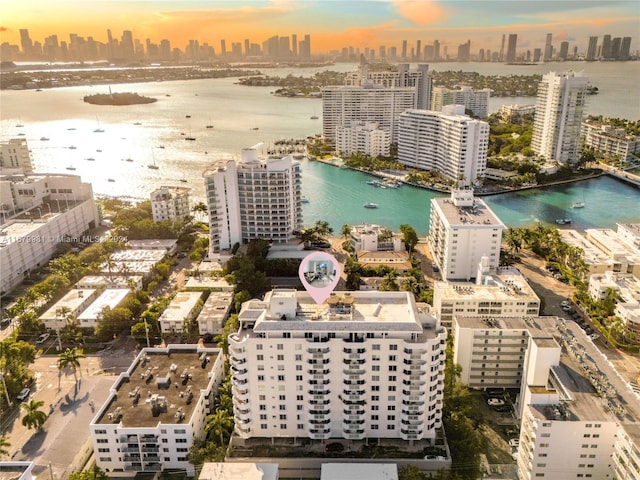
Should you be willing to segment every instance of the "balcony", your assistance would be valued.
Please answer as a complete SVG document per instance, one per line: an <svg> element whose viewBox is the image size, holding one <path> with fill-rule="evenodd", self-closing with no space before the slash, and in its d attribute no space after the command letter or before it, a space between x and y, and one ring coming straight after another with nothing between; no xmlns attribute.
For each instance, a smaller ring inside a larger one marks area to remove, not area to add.
<svg viewBox="0 0 640 480"><path fill-rule="evenodd" d="M158 452L160 451L160 447L158 446L143 446L141 450L143 452Z"/></svg>
<svg viewBox="0 0 640 480"><path fill-rule="evenodd" d="M241 389L236 387L232 387L232 393L234 398L240 401L244 401L248 400L248 388L243 388Z"/></svg>
<svg viewBox="0 0 640 480"><path fill-rule="evenodd" d="M309 400L309 404L314 406L318 405L323 406L321 405L326 405L330 404L330 399L321 399L323 400L316 399L312 399L314 400Z"/></svg>
<svg viewBox="0 0 640 480"><path fill-rule="evenodd" d="M357 347L344 347L343 349L343 353L348 354L356 354L361 355L365 353L366 349L361 347L355 348Z"/></svg>
<svg viewBox="0 0 640 480"><path fill-rule="evenodd" d="M309 422L312 427L312 428L319 425L327 425L331 423L331 419L309 419Z"/></svg>
<svg viewBox="0 0 640 480"><path fill-rule="evenodd" d="M318 369L312 369L307 371L308 374L313 375L327 375L330 373L330 369L327 368L322 370Z"/></svg>
<svg viewBox="0 0 640 480"><path fill-rule="evenodd" d="M309 390L308 393L310 395L326 395L330 394L330 390L328 389L323 389L325 390L319 389L317 390Z"/></svg>

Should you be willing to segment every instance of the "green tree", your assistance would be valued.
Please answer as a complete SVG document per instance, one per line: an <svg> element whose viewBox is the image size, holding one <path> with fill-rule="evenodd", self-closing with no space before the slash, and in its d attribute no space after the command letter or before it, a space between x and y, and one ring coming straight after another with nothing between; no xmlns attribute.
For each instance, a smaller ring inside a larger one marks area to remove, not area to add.
<svg viewBox="0 0 640 480"><path fill-rule="evenodd" d="M46 413L38 409L44 406L44 401L37 401L32 399L27 403L21 403L20 407L25 410L26 413L22 419L22 425L27 427L29 430L33 428L40 429L45 422L48 417Z"/></svg>
<svg viewBox="0 0 640 480"><path fill-rule="evenodd" d="M206 416L205 432L208 436L211 435L219 437L219 446L223 446L226 444L225 439L229 437L234 424L233 417L227 410L219 409L214 413Z"/></svg>
<svg viewBox="0 0 640 480"><path fill-rule="evenodd" d="M418 236L414 228L407 224L403 224L400 226L400 230L403 235L403 241L407 250L411 256L413 251L419 240Z"/></svg>
<svg viewBox="0 0 640 480"><path fill-rule="evenodd" d="M5 435L1 435L3 436L0 436L0 456L9 455L9 451L8 449L11 445L11 443L10 443Z"/></svg>
<svg viewBox="0 0 640 480"><path fill-rule="evenodd" d="M398 470L398 480L427 480L428 478L425 473L422 472L417 466L413 465L402 465Z"/></svg>
<svg viewBox="0 0 640 480"><path fill-rule="evenodd" d="M208 212L208 207L205 203L201 202L199 202L193 206L191 210L196 214L196 218L198 218L202 222L205 217L205 216Z"/></svg>
<svg viewBox="0 0 640 480"><path fill-rule="evenodd" d="M129 309L122 307L117 307L112 309L107 306L106 305L98 315L97 321L97 325L95 329L95 333L98 338L105 340L111 339L113 336L125 331L129 331L132 324L133 315Z"/></svg>
<svg viewBox="0 0 640 480"><path fill-rule="evenodd" d="M68 480L109 480L108 476L101 468L94 464L92 468L85 470L77 472L73 472L69 475Z"/></svg>
<svg viewBox="0 0 640 480"><path fill-rule="evenodd" d="M242 290L234 295L234 305L236 312L240 312L243 303L251 299L251 294L246 290Z"/></svg>
<svg viewBox="0 0 640 480"><path fill-rule="evenodd" d="M342 237L346 240L349 240L351 236L352 229L350 225L346 224L344 224L341 228L341 233Z"/></svg>
<svg viewBox="0 0 640 480"><path fill-rule="evenodd" d="M69 367L70 367L74 375L75 380L77 383L77 370L80 370L81 377L82 375L80 367L80 359L86 357L81 349L73 348L74 349L67 348L65 351L60 353L57 364L60 371L64 370Z"/></svg>

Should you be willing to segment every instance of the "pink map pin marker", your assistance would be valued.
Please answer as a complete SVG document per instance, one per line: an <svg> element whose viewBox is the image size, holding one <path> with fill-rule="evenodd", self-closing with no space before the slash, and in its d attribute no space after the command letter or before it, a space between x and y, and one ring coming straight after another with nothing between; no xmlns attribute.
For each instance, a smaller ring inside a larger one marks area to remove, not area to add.
<svg viewBox="0 0 640 480"><path fill-rule="evenodd" d="M318 305L323 303L333 291L340 279L341 271L339 262L330 254L323 252L315 252L306 256L302 261L299 268L299 277L306 290Z"/></svg>

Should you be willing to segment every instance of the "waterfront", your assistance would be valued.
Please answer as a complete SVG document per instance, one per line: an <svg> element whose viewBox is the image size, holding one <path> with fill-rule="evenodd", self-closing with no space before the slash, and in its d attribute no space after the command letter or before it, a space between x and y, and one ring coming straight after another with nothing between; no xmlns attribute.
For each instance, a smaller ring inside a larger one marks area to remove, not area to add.
<svg viewBox="0 0 640 480"><path fill-rule="evenodd" d="M129 92L159 98L157 103L125 107L88 105L81 100L84 95L106 91L105 86L60 88L42 91L1 91L1 140L27 137L37 171L77 174L92 184L96 194L144 198L159 185L190 186L193 201L204 200L202 170L216 159L237 157L241 148L261 144L260 151L265 152L274 141L281 138L301 138L321 132L321 121L309 118L321 110L321 100L273 97L273 87L243 87L235 84L236 78L116 85L112 91ZM405 186L398 189L377 189L366 184L367 175L308 161L302 161L303 193L311 202L304 205L305 225L322 219L328 220L337 232L343 223L377 222L396 228L403 223L412 224L422 235L427 231L429 202L434 193ZM611 179L603 178L564 186L486 198L508 226L532 225L536 220L552 222L557 218L572 217L574 228L613 227L616 221L640 221L640 191ZM581 62L572 68L589 68L602 93L590 98L589 113L638 118L638 103L631 100L640 94L636 82L640 61L623 64ZM456 63L432 65L438 71L454 69L475 70L486 74L539 73L550 69L546 66L516 66ZM265 70L268 75L308 75L323 69L288 69ZM514 103L520 100L512 97L491 98L492 110L499 104ZM582 200L584 195L586 206L579 211L568 208L575 201ZM329 68L350 72L354 65L340 64ZM379 203L379 209L366 209L361 206L367 202ZM155 171L146 167L155 161L160 168ZM605 111L603 106L617 109L615 114ZM189 133L196 141L184 141ZM607 75L614 77L605 88ZM568 63L551 67L573 67Z"/></svg>

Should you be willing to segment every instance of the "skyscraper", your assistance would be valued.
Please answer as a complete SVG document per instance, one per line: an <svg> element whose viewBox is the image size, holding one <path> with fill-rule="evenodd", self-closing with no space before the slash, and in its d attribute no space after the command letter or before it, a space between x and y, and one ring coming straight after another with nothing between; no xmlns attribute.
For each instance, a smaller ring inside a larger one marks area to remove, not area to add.
<svg viewBox="0 0 640 480"><path fill-rule="evenodd" d="M421 58L421 40L417 40L415 55L415 60L420 61L424 60L425 59Z"/></svg>
<svg viewBox="0 0 640 480"><path fill-rule="evenodd" d="M504 34L503 33L502 38L501 47L499 55L500 59L500 61L504 61L505 57L504 55L505 43L506 35Z"/></svg>
<svg viewBox="0 0 640 480"><path fill-rule="evenodd" d="M543 60L544 61L546 62L551 61L553 54L552 35L553 34L549 33L546 36L546 40L545 44Z"/></svg>
<svg viewBox="0 0 640 480"><path fill-rule="evenodd" d="M506 63L512 63L516 61L516 52L517 38L517 34L510 34L508 38L508 45L506 57Z"/></svg>
<svg viewBox="0 0 640 480"><path fill-rule="evenodd" d="M221 56L226 56L226 40L222 39L221 42Z"/></svg>
<svg viewBox="0 0 640 480"><path fill-rule="evenodd" d="M29 35L28 29L20 29L21 48L24 55L29 56L32 54L33 48L33 43Z"/></svg>
<svg viewBox="0 0 640 480"><path fill-rule="evenodd" d="M586 61L594 61L596 58L598 37L596 36L590 36L589 39L588 47L586 55Z"/></svg>
<svg viewBox="0 0 640 480"><path fill-rule="evenodd" d="M632 37L623 37L618 58L620 60L627 61L630 57L630 49Z"/></svg>
<svg viewBox="0 0 640 480"><path fill-rule="evenodd" d="M611 54L611 35L603 35L603 39L601 47L601 57L607 59L605 58L610 58Z"/></svg>
<svg viewBox="0 0 640 480"><path fill-rule="evenodd" d="M564 41L560 43L560 51L558 55L558 59L561 60L567 60L568 57L569 43L570 42Z"/></svg>
<svg viewBox="0 0 640 480"><path fill-rule="evenodd" d="M440 59L440 43L438 40L434 40L433 47L434 45L434 61L439 61Z"/></svg>
<svg viewBox="0 0 640 480"><path fill-rule="evenodd" d="M611 43L610 58L618 60L617 59L619 58L621 43L622 39L620 37L617 37L613 38Z"/></svg>
<svg viewBox="0 0 640 480"><path fill-rule="evenodd" d="M548 160L554 160L561 163L571 163L576 161L579 155L580 129L586 104L588 77L578 76L575 72L563 73L551 72L543 76L538 88L532 143L532 148L536 154L540 155Z"/></svg>
<svg viewBox="0 0 640 480"><path fill-rule="evenodd" d="M292 34L291 39L291 44L292 56L295 58L299 57L298 56L298 45L297 36L296 34Z"/></svg>
<svg viewBox="0 0 640 480"><path fill-rule="evenodd" d="M402 43L402 60L406 60L407 58L407 40L403 40Z"/></svg>
<svg viewBox="0 0 640 480"><path fill-rule="evenodd" d="M464 44L459 45L458 50L457 60L461 62L464 62L469 61L470 57L470 40L467 40L469 41Z"/></svg>

